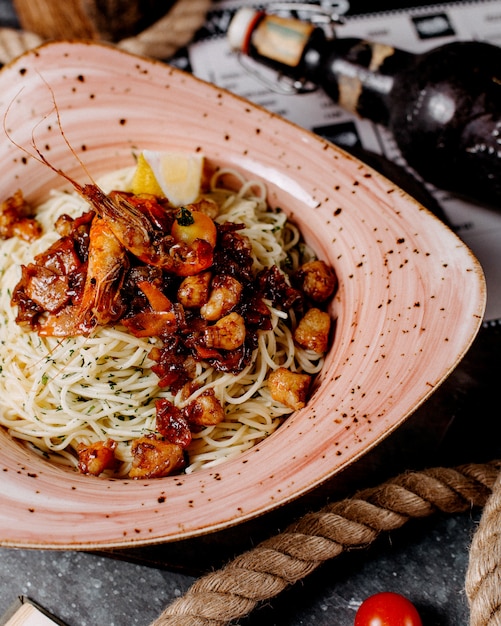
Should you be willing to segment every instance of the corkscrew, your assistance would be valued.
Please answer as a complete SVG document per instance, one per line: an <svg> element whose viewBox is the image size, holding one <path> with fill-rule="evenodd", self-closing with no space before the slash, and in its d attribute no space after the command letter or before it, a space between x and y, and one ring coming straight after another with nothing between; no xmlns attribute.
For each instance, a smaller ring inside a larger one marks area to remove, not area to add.
<svg viewBox="0 0 501 626"><path fill-rule="evenodd" d="M337 0L329 3L330 7L315 3L287 2L275 2L268 4L266 13L296 18L310 23L315 26L323 29L328 40L336 38L335 26L345 23L342 14L349 10L349 3L345 0ZM282 95L293 95L313 92L318 90L318 85L304 79L293 79L273 70L267 69L267 75L261 65L252 61L249 57L240 51L236 51L237 60L246 73L254 78L269 90Z"/></svg>

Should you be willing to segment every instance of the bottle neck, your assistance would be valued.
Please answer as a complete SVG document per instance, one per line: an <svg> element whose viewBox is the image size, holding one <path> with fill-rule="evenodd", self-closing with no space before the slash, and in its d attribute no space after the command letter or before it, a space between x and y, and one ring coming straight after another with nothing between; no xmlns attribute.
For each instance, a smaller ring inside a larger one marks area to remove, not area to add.
<svg viewBox="0 0 501 626"><path fill-rule="evenodd" d="M332 40L326 50L322 67L316 79L330 97L345 109L362 117L383 125L388 125L391 115L391 110L394 105L394 88L396 80L412 63L415 55L388 45L354 38Z"/></svg>
<svg viewBox="0 0 501 626"><path fill-rule="evenodd" d="M235 29L230 38L234 47L259 62L295 80L315 83L323 88L332 99L349 111L381 124L388 124L394 77L411 62L414 55L385 45L354 38L328 39L323 30L309 23L246 9L243 15L239 16L241 28ZM240 33L234 37L236 29Z"/></svg>

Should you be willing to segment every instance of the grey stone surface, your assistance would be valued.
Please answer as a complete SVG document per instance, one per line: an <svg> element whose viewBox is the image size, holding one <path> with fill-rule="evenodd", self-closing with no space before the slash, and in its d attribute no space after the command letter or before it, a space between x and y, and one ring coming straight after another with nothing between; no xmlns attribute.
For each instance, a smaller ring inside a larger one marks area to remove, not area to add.
<svg viewBox="0 0 501 626"><path fill-rule="evenodd" d="M147 624L159 615L166 604L184 591L191 582L190 577L83 552L5 549L0 550L0 612L5 611L18 595L26 595L40 604L71 626L94 626L98 624L104 626L141 626Z"/></svg>
<svg viewBox="0 0 501 626"><path fill-rule="evenodd" d="M405 530L383 537L370 548L349 553L324 565L304 581L286 591L279 597L257 609L239 624L246 626L352 626L357 607L364 598L379 591L388 590L402 593L411 599L419 609L425 626L468 626L468 609L464 589L464 578L468 561L468 547L479 516L468 513L421 520ZM26 595L41 604L71 626L148 626L170 602L184 593L196 578L188 575L83 552L23 550L2 548L0 552L0 615L18 595Z"/></svg>

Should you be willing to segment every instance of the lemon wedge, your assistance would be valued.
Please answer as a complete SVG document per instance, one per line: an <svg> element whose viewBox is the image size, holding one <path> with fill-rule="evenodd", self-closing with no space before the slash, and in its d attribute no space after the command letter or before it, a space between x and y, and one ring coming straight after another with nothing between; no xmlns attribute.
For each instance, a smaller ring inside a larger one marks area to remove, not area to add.
<svg viewBox="0 0 501 626"><path fill-rule="evenodd" d="M139 155L137 167L132 182L132 192L136 194L145 193L166 197L175 206L182 206L196 201L200 194L201 190L204 161L203 156L172 151L162 152L145 150Z"/></svg>
<svg viewBox="0 0 501 626"><path fill-rule="evenodd" d="M144 194L151 194L157 196L162 196L164 195L159 185L151 168L145 159L143 154L141 153L138 158L137 164L132 181L132 191L135 195Z"/></svg>

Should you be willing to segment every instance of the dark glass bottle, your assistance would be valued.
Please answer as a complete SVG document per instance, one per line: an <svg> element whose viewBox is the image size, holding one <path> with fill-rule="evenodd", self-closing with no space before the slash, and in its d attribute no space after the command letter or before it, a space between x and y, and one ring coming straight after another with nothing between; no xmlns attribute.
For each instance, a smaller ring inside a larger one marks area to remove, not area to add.
<svg viewBox="0 0 501 626"><path fill-rule="evenodd" d="M416 55L387 45L354 38L329 38L322 28L297 20L250 9L242 9L235 15L228 32L229 44L237 50L297 81L310 81L322 87L327 94L344 108L390 129L405 159L423 178L440 188L466 195L501 209L501 48L477 41L453 42Z"/></svg>

